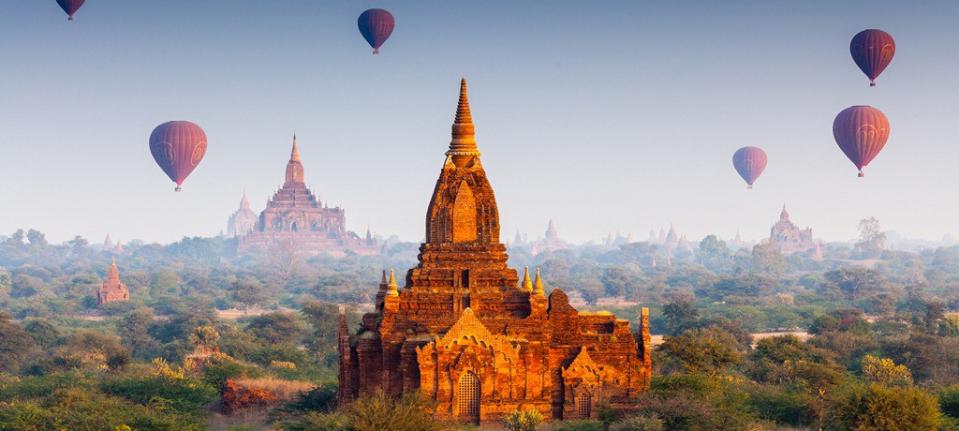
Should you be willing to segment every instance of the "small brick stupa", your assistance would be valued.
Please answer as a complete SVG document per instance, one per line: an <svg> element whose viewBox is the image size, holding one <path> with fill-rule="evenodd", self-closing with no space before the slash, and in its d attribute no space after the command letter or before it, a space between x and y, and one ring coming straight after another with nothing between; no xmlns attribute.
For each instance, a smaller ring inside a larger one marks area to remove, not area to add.
<svg viewBox="0 0 959 431"><path fill-rule="evenodd" d="M551 419L595 418L600 404L622 409L632 408L634 398L648 388L651 371L648 310L641 311L641 336L634 336L628 322L607 312L579 313L561 290L555 289L547 296L544 281L537 269L534 282L526 270L521 281L516 270L508 266L506 248L500 241L500 221L495 196L480 159L464 80L461 84L459 104L452 130L452 139L426 215L426 240L420 247L419 264L407 272L402 289L392 271L383 277L375 302L375 312L365 314L359 332L351 334L341 314L338 349L340 354L339 401L344 403L382 391L393 396L417 390L435 403L437 417L472 423L496 421L516 409L535 409Z"/></svg>
<svg viewBox="0 0 959 431"><path fill-rule="evenodd" d="M106 280L102 284L97 293L97 297L98 305L101 305L112 302L129 301L129 292L126 285L120 279L117 265L114 259L108 271Z"/></svg>

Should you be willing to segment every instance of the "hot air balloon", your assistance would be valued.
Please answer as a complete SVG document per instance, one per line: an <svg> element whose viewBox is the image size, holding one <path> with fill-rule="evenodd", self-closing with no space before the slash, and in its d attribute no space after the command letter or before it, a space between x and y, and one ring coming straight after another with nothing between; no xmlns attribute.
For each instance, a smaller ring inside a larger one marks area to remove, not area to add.
<svg viewBox="0 0 959 431"><path fill-rule="evenodd" d="M850 43L850 51L852 58L865 75L870 79L870 86L875 86L875 80L891 62L895 53L895 42L891 35L881 30L875 29L868 29L862 31L855 35Z"/></svg>
<svg viewBox="0 0 959 431"><path fill-rule="evenodd" d="M186 121L170 121L156 127L151 134L149 142L151 152L156 162L172 181L176 183L176 191L180 191L183 182L203 159L207 148L207 138L203 130L196 124Z"/></svg>
<svg viewBox="0 0 959 431"><path fill-rule="evenodd" d="M875 158L885 145L890 133L890 127L887 117L879 110L870 106L852 106L840 112L834 120L833 129L834 138L841 149L859 171L858 176L863 177L862 169L866 166Z"/></svg>
<svg viewBox="0 0 959 431"><path fill-rule="evenodd" d="M74 15L77 11L84 3L85 0L57 0L58 5L61 7L68 16L68 20L72 21Z"/></svg>
<svg viewBox="0 0 959 431"><path fill-rule="evenodd" d="M751 189L754 183L764 170L767 164L767 155L763 150L757 147L747 146L736 151L733 156L733 164L736 170L739 174L748 184L747 188Z"/></svg>
<svg viewBox="0 0 959 431"><path fill-rule="evenodd" d="M390 36L394 28L395 23L392 14L386 10L377 8L364 11L358 18L358 25L360 32L373 49L373 54L378 54L380 48Z"/></svg>

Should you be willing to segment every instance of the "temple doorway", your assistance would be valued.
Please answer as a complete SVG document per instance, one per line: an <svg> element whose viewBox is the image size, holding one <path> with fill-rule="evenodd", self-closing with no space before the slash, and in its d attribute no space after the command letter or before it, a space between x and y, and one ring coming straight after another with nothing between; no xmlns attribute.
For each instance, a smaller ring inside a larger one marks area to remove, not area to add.
<svg viewBox="0 0 959 431"><path fill-rule="evenodd" d="M575 397L575 406L577 414L580 418L590 418L591 412L591 395L588 391L584 390L579 390Z"/></svg>
<svg viewBox="0 0 959 431"><path fill-rule="evenodd" d="M459 417L471 423L478 424L480 420L481 383L476 374L471 371L467 371L461 376L459 380L457 393Z"/></svg>

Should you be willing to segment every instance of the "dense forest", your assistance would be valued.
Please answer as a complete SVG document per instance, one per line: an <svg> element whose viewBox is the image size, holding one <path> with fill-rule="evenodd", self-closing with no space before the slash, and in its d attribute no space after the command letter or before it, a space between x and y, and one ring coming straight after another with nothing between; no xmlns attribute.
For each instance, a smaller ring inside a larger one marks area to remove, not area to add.
<svg viewBox="0 0 959 431"><path fill-rule="evenodd" d="M336 326L341 309L354 327L363 309L371 304L383 269L396 268L400 273L415 264L418 244L391 241L379 257L310 258L292 254L236 256L234 239L190 237L169 245L130 242L121 249L95 246L79 236L63 244L50 244L38 230L17 231L0 239L0 430L255 430L374 430L389 422L395 430L459 429L464 426L434 422L421 398L369 397L343 409L336 406ZM821 257L804 254L784 255L768 243L735 248L712 235L685 250L667 250L648 242L580 246L532 255L528 249L511 248L510 265L541 268L548 290L558 288L581 295L588 308L606 307L624 319L635 320L641 306L652 308L652 333L664 336L653 352L655 371L651 390L637 398L633 413L601 411L597 420L544 423L535 413L519 411L504 420L509 430L775 430L779 429L912 430L959 429L959 247L939 247L910 252L887 249L882 232L868 225L854 244L825 244ZM131 300L97 306L96 292L114 258Z"/></svg>

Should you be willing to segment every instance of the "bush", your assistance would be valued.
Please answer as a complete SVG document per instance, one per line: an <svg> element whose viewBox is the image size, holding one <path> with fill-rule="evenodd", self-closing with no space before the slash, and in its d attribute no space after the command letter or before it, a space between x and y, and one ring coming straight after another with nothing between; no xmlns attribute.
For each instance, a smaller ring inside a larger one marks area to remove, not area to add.
<svg viewBox="0 0 959 431"><path fill-rule="evenodd" d="M614 423L609 428L610 431L663 431L665 426L662 420L655 416L649 417L638 416L634 417L630 417Z"/></svg>
<svg viewBox="0 0 959 431"><path fill-rule="evenodd" d="M208 405L217 399L218 391L213 387L191 379L176 380L167 378L149 376L151 377L128 377L108 379L100 385L101 390L106 393L117 396L142 405L149 405L164 400L177 411L195 414L205 410Z"/></svg>
<svg viewBox="0 0 959 431"><path fill-rule="evenodd" d="M505 429L507 431L535 431L538 426L544 419L542 414L536 410L531 409L523 411L516 410L506 415L503 420Z"/></svg>
<svg viewBox="0 0 959 431"><path fill-rule="evenodd" d="M928 431L937 430L940 424L940 416L939 405L933 396L915 387L889 387L878 384L871 384L867 386L855 384L845 388L830 402L827 417L828 430L877 430Z"/></svg>
<svg viewBox="0 0 959 431"><path fill-rule="evenodd" d="M560 422L553 425L552 431L605 431L603 422L592 420L570 420Z"/></svg>

